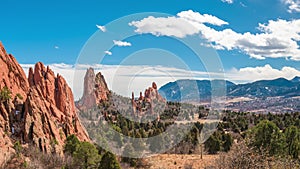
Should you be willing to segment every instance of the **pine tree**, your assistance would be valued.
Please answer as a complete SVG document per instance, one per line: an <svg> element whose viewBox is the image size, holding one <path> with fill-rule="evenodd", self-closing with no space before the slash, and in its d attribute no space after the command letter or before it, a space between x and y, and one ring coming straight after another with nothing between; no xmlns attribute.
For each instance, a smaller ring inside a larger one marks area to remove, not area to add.
<svg viewBox="0 0 300 169"><path fill-rule="evenodd" d="M77 149L73 154L73 156L75 159L76 164L79 164L81 168L86 168L84 169L91 168L96 168L100 161L100 156L98 153L98 151L94 145L88 142L81 142Z"/></svg>
<svg viewBox="0 0 300 169"><path fill-rule="evenodd" d="M290 126L290 127L286 129L284 135L285 133L287 146L287 151L289 155L296 159L299 158L300 152L300 133L298 128L294 126Z"/></svg>
<svg viewBox="0 0 300 169"><path fill-rule="evenodd" d="M283 134L280 131L278 127L274 123L267 120L263 120L249 131L248 135L250 139L250 146L252 146L262 153L264 153L260 150L267 151L265 152L272 156L275 155L283 155L284 153L285 142L285 138Z"/></svg>
<svg viewBox="0 0 300 169"><path fill-rule="evenodd" d="M69 136L68 136L65 142L64 151L65 153L69 153L70 155L74 155L73 154L77 149L79 146L80 142L77 137L73 134Z"/></svg>
<svg viewBox="0 0 300 169"><path fill-rule="evenodd" d="M116 156L110 152L106 152L103 156L102 158L99 166L98 169L121 169L119 162L116 160Z"/></svg>

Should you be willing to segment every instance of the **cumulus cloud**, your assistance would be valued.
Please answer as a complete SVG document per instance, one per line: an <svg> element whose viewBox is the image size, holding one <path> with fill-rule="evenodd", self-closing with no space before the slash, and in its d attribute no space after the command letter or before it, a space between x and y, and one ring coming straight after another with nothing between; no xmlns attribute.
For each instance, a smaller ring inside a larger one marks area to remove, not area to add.
<svg viewBox="0 0 300 169"><path fill-rule="evenodd" d="M217 79L224 78L224 73L219 73L199 71L192 71L170 67L137 65L133 66L117 65L103 65L99 64L89 65L71 65L60 63L62 64L49 64L50 68L56 73L61 74L66 80L69 85L73 90L74 96L76 100L82 96L84 75L86 71L89 67L93 67L97 73L101 71L105 78L109 88L118 94L129 97L132 91L138 93L145 90L154 80L159 87L171 81L175 81L181 79L209 79L209 77L214 77L211 79ZM292 67L284 67L280 69L276 69L268 65L263 66L253 67L248 67L237 69L233 69L225 72L225 79L237 83L243 83L266 79L273 79L281 77L288 79L291 79L296 76L300 76L300 71ZM20 64L27 74L29 67L35 66L31 64Z"/></svg>
<svg viewBox="0 0 300 169"><path fill-rule="evenodd" d="M191 10L178 13L177 16L171 17L157 17L150 16L139 21L132 21L129 25L136 27L136 32L141 33L149 33L158 36L174 36L182 39L188 35L199 35L214 47L219 50L238 50L256 59L264 59L268 57L273 58L289 58L293 60L300 60L300 51L298 43L300 40L299 36L300 30L300 19L297 19L289 21L280 19L276 20L269 20L268 23L259 24L258 27L259 32L254 34L249 32L241 33L236 32L229 28L221 30L217 30L209 26L209 24L217 26L227 25L228 23L214 16L200 13Z"/></svg>
<svg viewBox="0 0 300 169"><path fill-rule="evenodd" d="M233 3L233 0L221 0L221 1L226 3L231 4Z"/></svg>
<svg viewBox="0 0 300 169"><path fill-rule="evenodd" d="M96 24L96 27L103 32L106 32L106 27L105 26L101 26Z"/></svg>
<svg viewBox="0 0 300 169"><path fill-rule="evenodd" d="M300 12L300 0L282 0L284 4L286 4L288 7L288 12L292 13L293 12Z"/></svg>
<svg viewBox="0 0 300 169"><path fill-rule="evenodd" d="M105 54L111 56L112 54L112 52L108 51L104 51Z"/></svg>
<svg viewBox="0 0 300 169"><path fill-rule="evenodd" d="M237 69L233 69L229 71L226 73L226 77L232 81L239 83L240 82L251 82L259 80L269 80L284 77L282 78L290 79L294 78L296 76L300 76L300 71L292 67L285 66L280 69L275 69L268 64L264 66L252 67L248 67Z"/></svg>
<svg viewBox="0 0 300 169"><path fill-rule="evenodd" d="M131 46L133 45L129 42L121 41L117 40L113 40L114 45L122 47L123 46Z"/></svg>
<svg viewBox="0 0 300 169"><path fill-rule="evenodd" d="M196 34L200 32L199 28L198 28L194 26L189 22L194 22L203 24L204 23L205 23L218 26L229 24L227 22L220 19L214 16L206 14L203 15L199 13L188 10L190 11L185 11L178 13L176 17L156 17L150 16L139 21L132 21L132 22L128 24L137 28L134 32L141 33L150 33L157 36L173 36L177 37L182 38L186 37L188 35L192 35Z"/></svg>
<svg viewBox="0 0 300 169"><path fill-rule="evenodd" d="M188 35L192 35L197 33L200 31L196 28L191 26L185 26L189 23L183 19L175 17L166 17L168 18L160 17L156 18L152 16L150 16L140 21L134 21L128 24L131 26L135 26L137 28L134 32L141 33L148 33L152 34L156 36L173 36L177 37L182 38Z"/></svg>

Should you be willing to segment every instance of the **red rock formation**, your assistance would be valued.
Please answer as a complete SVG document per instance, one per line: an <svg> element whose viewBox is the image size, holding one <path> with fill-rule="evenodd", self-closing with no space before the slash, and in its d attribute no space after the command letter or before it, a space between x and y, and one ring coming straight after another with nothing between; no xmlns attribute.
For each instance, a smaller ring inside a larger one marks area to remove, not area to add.
<svg viewBox="0 0 300 169"><path fill-rule="evenodd" d="M108 100L109 94L110 93L105 80L103 75L102 75L100 71L99 73L96 74L95 81L95 87L96 103L98 104L103 100Z"/></svg>
<svg viewBox="0 0 300 169"><path fill-rule="evenodd" d="M0 90L4 90L5 86L11 93L11 99L0 101L0 165L14 153L13 145L16 140L18 140L23 143L34 143L42 150L48 152L56 151L57 152L61 152L67 135L74 134L81 140L89 141L89 138L81 124L75 111L74 101L72 92L70 88L63 77L59 75L55 76L53 71L48 66L47 68L40 62L36 64L34 70L30 67L29 71L28 80L23 70L12 55L7 54L2 44L0 42Z"/></svg>
<svg viewBox="0 0 300 169"><path fill-rule="evenodd" d="M0 89L1 89L5 86L9 88L12 93L12 97L13 99L18 92L24 99L26 99L26 95L29 89L29 85L24 71L12 55L6 53L6 52L1 42L0 43L0 75L1 79L0 84Z"/></svg>
<svg viewBox="0 0 300 169"><path fill-rule="evenodd" d="M140 92L140 95L137 101L134 98L134 93L132 93L132 105L133 113L134 115L138 114L139 115L144 114L142 105L147 105L151 106L149 107L148 108L151 114L154 114L159 112L154 112L154 109L153 109L155 106L154 101L155 101L161 104L165 104L166 102L166 101L159 93L157 89L157 86L155 82L154 83L153 81L152 86L147 89L145 89L144 96L142 96L142 92ZM159 114L157 118L158 120L159 118ZM147 111L147 108L146 109Z"/></svg>
<svg viewBox="0 0 300 169"><path fill-rule="evenodd" d="M28 81L30 82L30 90L28 94L28 97L25 103L25 113L24 136L26 142L32 142L38 146L42 150L48 152L54 151L61 153L66 137L71 134L75 134L81 141L88 141L89 139L83 127L78 119L75 109L73 94L70 88L63 77L59 75L55 76L53 72L49 67L45 68L45 66L40 62L35 65L34 72L31 68L29 71ZM51 146L54 140L58 143L55 147L55 150Z"/></svg>
<svg viewBox="0 0 300 169"><path fill-rule="evenodd" d="M84 89L82 98L76 103L76 107L80 110L82 110L84 111L92 108L96 106L103 101L107 101L110 93L104 78L100 71L96 76L93 68L89 68L86 73L85 77L84 78Z"/></svg>
<svg viewBox="0 0 300 169"><path fill-rule="evenodd" d="M0 43L0 91L7 87L10 92L11 90L11 99L6 101L1 100L0 103L0 161L0 165L14 153L13 142L10 137L12 130L14 131L16 130L12 127L13 121L13 116L12 112L14 112L16 107L12 101L17 95L25 100L27 96L27 93L29 89L29 85L24 72L20 65L17 62L13 56L9 54L7 54L1 42ZM18 102L15 103L23 102L20 98Z"/></svg>

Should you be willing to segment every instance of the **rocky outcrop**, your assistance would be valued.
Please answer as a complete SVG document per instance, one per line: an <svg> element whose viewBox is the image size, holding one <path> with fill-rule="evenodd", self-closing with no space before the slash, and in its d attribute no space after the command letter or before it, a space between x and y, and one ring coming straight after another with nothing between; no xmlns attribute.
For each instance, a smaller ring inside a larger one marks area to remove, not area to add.
<svg viewBox="0 0 300 169"><path fill-rule="evenodd" d="M28 90L29 90L29 85L27 79L23 70L12 55L6 53L6 51L0 41L0 89L1 93L6 91L11 98L0 98L0 152L1 150L0 157L0 167L3 162L9 159L14 152L13 145L13 141L10 136L12 132L15 132L15 128L13 127L14 119L14 112L16 112L16 108L22 109L22 102L26 99Z"/></svg>
<svg viewBox="0 0 300 169"><path fill-rule="evenodd" d="M96 106L100 103L104 101L108 101L108 100L110 93L110 92L105 81L104 77L100 72L95 75L94 70L93 68L89 68L86 73L85 77L84 78L84 89L82 98L77 102L76 103L76 107L80 110L85 111L92 108Z"/></svg>
<svg viewBox="0 0 300 169"><path fill-rule="evenodd" d="M131 100L133 112L134 115L142 115L148 112L153 115L153 114L157 114L157 118L159 119L159 114L158 114L162 107L165 105L166 101L159 93L157 89L157 86L155 82L154 83L153 81L152 86L145 90L144 95L143 97L142 93L141 91L138 99L135 99L133 91L132 94L132 98ZM158 109L158 111L155 111L155 107L159 108Z"/></svg>
<svg viewBox="0 0 300 169"><path fill-rule="evenodd" d="M25 113L24 136L25 142L31 142L38 146L42 151L49 152L55 151L57 152L61 152L63 147L64 141L68 135L75 134L80 140L85 141L89 140L87 135L79 120L75 110L74 100L72 92L70 88L63 77L59 75L55 76L53 71L48 66L47 68L40 62L35 65L34 71L30 67L28 79L30 85L30 89L25 104Z"/></svg>
<svg viewBox="0 0 300 169"><path fill-rule="evenodd" d="M19 94L25 99L26 99L26 95L29 89L29 85L24 71L13 56L11 54L7 54L1 42L0 43L0 78L1 76L0 83L0 89L4 88L4 86L8 87L9 89L12 93L12 98L13 98L17 95L15 94Z"/></svg>
<svg viewBox="0 0 300 169"><path fill-rule="evenodd" d="M74 133L81 141L89 141L89 138L80 122L76 113L73 95L71 90L63 77L59 75L55 76L54 72L48 67L46 67L40 62L35 65L34 69L29 68L28 80L22 68L11 54L7 54L3 46L0 41L0 91L2 93L6 93L4 98L1 94L0 101L0 167L14 152L13 145L17 140L23 144L35 145L45 152L54 152L61 153L63 148L64 142L67 136Z"/></svg>

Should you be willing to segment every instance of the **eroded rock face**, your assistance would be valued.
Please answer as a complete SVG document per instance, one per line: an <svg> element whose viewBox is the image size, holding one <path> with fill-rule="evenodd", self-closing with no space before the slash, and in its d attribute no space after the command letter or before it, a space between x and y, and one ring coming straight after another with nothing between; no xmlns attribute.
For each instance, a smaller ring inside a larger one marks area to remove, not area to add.
<svg viewBox="0 0 300 169"><path fill-rule="evenodd" d="M15 128L13 128L14 119L13 118L14 113L18 107L18 104L26 99L28 90L29 90L29 85L27 79L23 70L12 55L6 53L6 51L0 41L0 91L6 87L11 93L11 99L7 100L0 100L0 158L0 165L10 158L11 155L15 152L13 148L13 142L10 137L13 129L15 132ZM13 102L14 99L17 100L15 104ZM17 95L20 97L19 99ZM22 110L22 105L21 108Z"/></svg>
<svg viewBox="0 0 300 169"><path fill-rule="evenodd" d="M103 101L107 101L110 94L110 92L108 88L103 75L102 75L100 71L99 73L95 75L94 70L93 68L89 68L86 73L85 77L84 78L84 90L82 98L76 103L76 107L80 110L85 111L92 108L96 106Z"/></svg>
<svg viewBox="0 0 300 169"><path fill-rule="evenodd" d="M4 86L8 87L12 93L12 98L13 98L17 95L15 94L19 94L25 99L26 99L26 95L29 89L29 84L26 77L25 72L12 55L6 53L6 52L1 42L0 43L0 78L1 76L0 83L0 89L4 88Z"/></svg>
<svg viewBox="0 0 300 169"><path fill-rule="evenodd" d="M29 71L28 81L30 82L30 90L28 94L28 97L25 103L25 113L24 136L25 143L31 141L43 151L48 152L56 151L57 152L61 152L64 144L64 141L68 135L75 134L81 141L88 141L89 139L76 114L73 95L71 90L63 77L59 75L55 76L52 70L48 66L47 68L40 62L35 65L34 72L31 68Z"/></svg>
<svg viewBox="0 0 300 169"><path fill-rule="evenodd" d="M103 100L108 100L109 94L110 93L105 80L103 75L102 75L100 71L99 73L96 74L95 81L95 88L96 102L99 103Z"/></svg>
<svg viewBox="0 0 300 169"><path fill-rule="evenodd" d="M0 41L0 90L9 90L11 98L7 99L0 99L0 165L14 153L13 145L16 141L20 141L22 144L33 143L43 151L48 153L53 152L62 153L64 142L67 136L74 133L81 141L89 141L89 138L80 122L76 113L73 95L71 90L63 77L59 75L55 76L54 72L48 67L46 67L40 62L35 65L34 69L29 68L28 80L22 68L11 54L7 54L3 46Z"/></svg>

